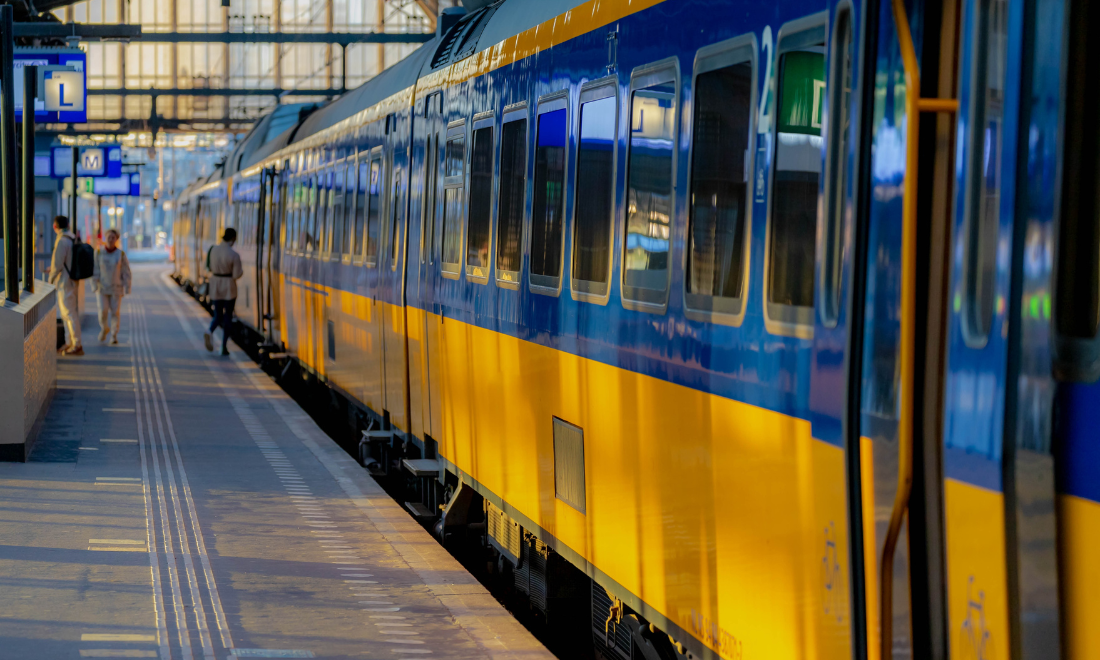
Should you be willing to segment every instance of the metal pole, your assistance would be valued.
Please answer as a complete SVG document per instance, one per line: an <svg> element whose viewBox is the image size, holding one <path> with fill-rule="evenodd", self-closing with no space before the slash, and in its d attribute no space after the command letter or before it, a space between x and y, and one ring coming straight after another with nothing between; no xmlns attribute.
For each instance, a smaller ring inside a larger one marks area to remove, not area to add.
<svg viewBox="0 0 1100 660"><path fill-rule="evenodd" d="M0 173L3 211L5 264L5 285L6 299L17 305L19 301L18 262L19 258L18 243L19 226L17 198L17 170L14 98L14 68L13 9L11 5L0 6Z"/></svg>
<svg viewBox="0 0 1100 660"><path fill-rule="evenodd" d="M78 231L77 226L77 203L78 197L77 176L79 157L79 147L73 146L71 149L71 180L70 211L70 230L75 233Z"/></svg>
<svg viewBox="0 0 1100 660"><path fill-rule="evenodd" d="M34 292L33 249L35 183L34 164L35 142L35 106L37 71L35 66L25 65L24 70L23 126L23 195L22 200L23 212L22 255L23 279L23 289L30 294Z"/></svg>

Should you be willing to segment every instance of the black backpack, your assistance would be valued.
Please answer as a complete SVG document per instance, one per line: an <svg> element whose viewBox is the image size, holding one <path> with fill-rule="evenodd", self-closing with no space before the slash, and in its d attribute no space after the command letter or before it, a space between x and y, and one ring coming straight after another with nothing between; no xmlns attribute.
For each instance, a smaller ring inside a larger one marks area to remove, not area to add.
<svg viewBox="0 0 1100 660"><path fill-rule="evenodd" d="M78 238L74 238L71 254L71 259L72 265L67 270L71 280L76 281L87 279L93 276L95 261L95 253L94 249L91 245L84 243Z"/></svg>

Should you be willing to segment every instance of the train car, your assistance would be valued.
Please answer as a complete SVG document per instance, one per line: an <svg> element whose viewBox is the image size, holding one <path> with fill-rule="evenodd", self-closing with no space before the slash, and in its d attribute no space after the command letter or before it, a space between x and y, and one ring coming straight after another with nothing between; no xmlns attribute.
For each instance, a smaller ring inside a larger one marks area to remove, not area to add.
<svg viewBox="0 0 1100 660"><path fill-rule="evenodd" d="M237 226L247 270L238 316L254 341L289 359L361 413L363 460L379 473L405 470L424 498L414 510L447 538L476 521L516 587L549 619L582 615L600 658L667 660L678 658L1088 658L1100 655L1097 619L1100 445L1095 427L1100 366L1100 214L1093 189L1100 166L1086 73L1100 63L1099 13L1082 0L811 1L509 0L445 11L436 37L396 66L274 136L256 130L209 180L195 183L179 200L177 278L201 282L201 257L221 226Z"/></svg>

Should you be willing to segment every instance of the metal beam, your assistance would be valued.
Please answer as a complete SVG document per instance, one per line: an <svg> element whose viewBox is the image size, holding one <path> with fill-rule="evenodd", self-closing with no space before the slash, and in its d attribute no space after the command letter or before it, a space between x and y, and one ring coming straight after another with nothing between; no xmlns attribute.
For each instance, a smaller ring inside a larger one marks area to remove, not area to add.
<svg viewBox="0 0 1100 660"><path fill-rule="evenodd" d="M73 37L84 39L140 39L142 35L142 29L140 25L121 24L109 25L98 25L71 23L34 22L24 22L14 24L14 34L16 38L57 38L62 39Z"/></svg>
<svg viewBox="0 0 1100 660"><path fill-rule="evenodd" d="M198 88L178 89L103 88L89 88L87 91L90 96L184 96L209 97L250 96L337 96L348 90L342 89L284 89L262 88Z"/></svg>
<svg viewBox="0 0 1100 660"><path fill-rule="evenodd" d="M357 33L335 32L314 33L264 32L146 32L141 35L142 43L245 43L268 44L330 44L344 46L363 43L425 43L434 37L434 33Z"/></svg>

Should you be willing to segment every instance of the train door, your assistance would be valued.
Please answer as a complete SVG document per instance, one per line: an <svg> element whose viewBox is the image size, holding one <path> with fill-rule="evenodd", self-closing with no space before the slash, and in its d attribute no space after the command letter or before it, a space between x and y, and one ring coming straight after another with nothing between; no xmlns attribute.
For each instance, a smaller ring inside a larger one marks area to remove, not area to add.
<svg viewBox="0 0 1100 660"><path fill-rule="evenodd" d="M893 658L947 658L948 590L945 586L942 451L945 374L949 373L947 335L953 299L948 286L951 272L952 186L955 174L954 127L958 2L920 4L912 32L904 3L896 0L859 20L855 5L838 4L831 25L828 141L818 248L818 320L815 329L814 434L822 439L838 434L845 452L850 550L846 555L828 544L824 558L828 576L839 577L848 558L854 657L881 660ZM845 56L847 21L863 28L861 45ZM848 57L856 61L848 86L844 63Z"/></svg>
<svg viewBox="0 0 1100 660"><path fill-rule="evenodd" d="M410 115L396 113L387 118L387 133L385 143L385 158L388 165L385 176L387 182L386 205L382 213L383 225L379 273L382 289L379 298L382 303L380 319L382 324L384 408L392 425L402 431L409 432L408 406L407 335L405 308L405 254L408 230L408 144Z"/></svg>
<svg viewBox="0 0 1100 660"><path fill-rule="evenodd" d="M423 163L423 185L421 199L420 249L418 322L420 338L420 360L419 371L421 382L420 426L427 445L427 438L437 439L439 434L438 422L433 422L440 406L439 391L433 392L432 383L439 387L439 379L432 374L439 372L439 355L432 355L432 348L439 345L440 320L436 298L436 271L439 252L439 185L443 151L440 146L440 136L442 129L442 93L437 92L426 99L423 113L421 134L425 135L425 159Z"/></svg>
<svg viewBox="0 0 1100 660"><path fill-rule="evenodd" d="M1052 443L1044 443L1035 448L1042 457L1052 453L1056 467L1057 500L1056 507L1062 653L1066 659L1095 658L1100 652L1100 603L1095 595L1100 591L1100 563L1097 559L1097 542L1100 537L1100 354L1100 202L1096 195L1100 174L1100 128L1096 120L1095 72L1100 64L1100 5L1084 0L1037 2L1038 15L1028 24L1046 26L1036 30L1036 58L1048 53L1049 62L1037 61L1034 77L1036 91L1045 83L1049 92L1037 97L1032 126L1038 134L1047 137L1048 152L1033 160L1045 164L1056 161L1061 167L1046 167L1039 171L1059 172L1061 186L1053 175L1039 179L1035 196L1040 199L1056 188L1058 196L1036 217L1056 217L1057 234L1051 247L1050 233L1039 233L1038 257L1025 262L1037 276L1039 286L1028 289L1028 310L1040 342L1049 336L1042 331L1047 323L1054 350L1051 372L1056 389L1052 411ZM1061 103L1038 104L1040 98L1057 100L1062 95ZM1064 78L1054 74L1060 65L1066 67ZM1051 27L1065 24L1064 34ZM1053 302L1050 295L1049 279L1053 279ZM1053 270L1049 264L1049 254L1054 254Z"/></svg>
<svg viewBox="0 0 1100 660"><path fill-rule="evenodd" d="M438 316L435 312L434 280L433 276L436 257L437 194L441 151L439 145L442 94L437 92L426 97L422 113L417 113L414 125L414 140L423 143L423 158L420 166L423 176L419 198L420 235L419 254L415 276L418 280L415 303L410 296L408 323L410 327L410 413L413 417L412 431L428 444L428 438L436 438L435 428L432 423L433 404L432 389L432 370L439 367L432 358L430 347L437 344Z"/></svg>

